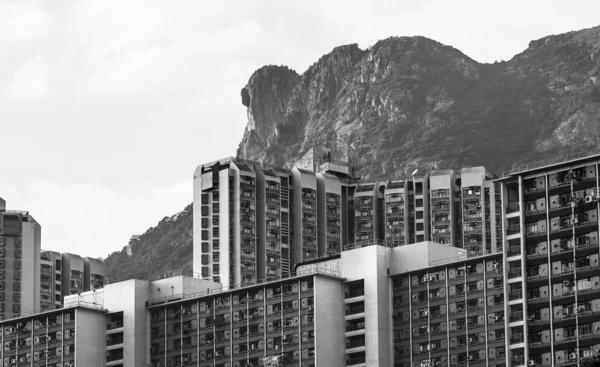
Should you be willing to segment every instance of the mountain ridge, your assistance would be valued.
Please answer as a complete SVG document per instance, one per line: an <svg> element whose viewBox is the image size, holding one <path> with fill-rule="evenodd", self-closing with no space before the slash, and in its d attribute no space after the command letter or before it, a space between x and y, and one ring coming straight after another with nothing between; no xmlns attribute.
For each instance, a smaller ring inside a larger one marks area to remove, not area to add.
<svg viewBox="0 0 600 367"><path fill-rule="evenodd" d="M546 37L531 41L526 49L506 61L482 64L455 48L421 36L386 38L363 50L356 44L338 46L319 58L301 74L286 66L267 65L255 71L241 91L241 102L247 109L248 122L236 153L238 157L275 165L289 167L313 146L324 146L332 150L337 158L347 159L358 168L366 180L387 179L408 174L417 168L426 170L481 165L498 174L515 164L572 151L591 149L600 146L600 26ZM180 274L191 275L192 243L191 205L175 216L165 218L140 236L134 236L123 250L111 254L105 261L110 282L133 278L149 279Z"/></svg>

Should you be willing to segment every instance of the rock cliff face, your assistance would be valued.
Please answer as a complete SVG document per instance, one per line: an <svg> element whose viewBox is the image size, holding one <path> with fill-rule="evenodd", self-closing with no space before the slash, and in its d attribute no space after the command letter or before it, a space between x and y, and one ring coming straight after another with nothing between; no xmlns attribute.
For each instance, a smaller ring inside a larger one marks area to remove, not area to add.
<svg viewBox="0 0 600 367"><path fill-rule="evenodd" d="M242 101L248 108L248 125L237 153L239 157L280 165L290 166L312 146L344 146L368 179L387 178L420 168L459 168L466 165L485 165L488 169L499 173L517 161L542 158L563 151L580 150L598 146L600 139L600 27L533 40L527 49L507 62L482 65L453 48L423 37L395 37L380 41L367 50L360 50L357 45L340 46L321 58L300 75L286 67L267 66L256 71L242 90Z"/></svg>
<svg viewBox="0 0 600 367"><path fill-rule="evenodd" d="M322 146L345 151L368 179L387 178L410 172L415 168L459 168L466 165L482 165L498 173L520 160L542 158L560 151L598 147L600 138L600 26L596 28L549 37L531 42L527 50L507 62L492 64L480 64L453 48L422 37L405 37L384 39L364 51L356 45L338 47L320 59L301 75L286 67L266 66L255 72L241 92L242 103L248 108L248 124L237 154L241 157L279 165L290 165L312 146ZM129 245L105 259L110 282L134 278L149 279L179 274L192 275L192 218L190 205L177 215L165 218L140 236L133 236Z"/></svg>

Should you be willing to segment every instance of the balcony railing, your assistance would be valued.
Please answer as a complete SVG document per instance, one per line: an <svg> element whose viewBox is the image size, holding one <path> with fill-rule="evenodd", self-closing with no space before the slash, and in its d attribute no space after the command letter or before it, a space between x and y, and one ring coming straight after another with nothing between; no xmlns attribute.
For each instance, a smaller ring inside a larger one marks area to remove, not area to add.
<svg viewBox="0 0 600 367"><path fill-rule="evenodd" d="M522 276L522 271L521 267L515 267L517 268L513 268L509 269L508 274L509 279L517 278Z"/></svg>
<svg viewBox="0 0 600 367"><path fill-rule="evenodd" d="M512 235L520 233L520 225L518 224L507 225L507 235Z"/></svg>
<svg viewBox="0 0 600 367"><path fill-rule="evenodd" d="M509 202L506 207L506 214L512 213L516 212L520 210L520 207L519 202Z"/></svg>
<svg viewBox="0 0 600 367"><path fill-rule="evenodd" d="M518 300L523 298L523 293L522 289L514 289L516 290L511 290L509 294L509 300Z"/></svg>
<svg viewBox="0 0 600 367"><path fill-rule="evenodd" d="M524 334L522 333L514 333L516 334L512 334L510 340L511 344L516 344L525 342L524 341Z"/></svg>
<svg viewBox="0 0 600 367"><path fill-rule="evenodd" d="M352 315L362 313L364 313L364 306L355 306L357 307L348 308L346 311L346 315Z"/></svg>

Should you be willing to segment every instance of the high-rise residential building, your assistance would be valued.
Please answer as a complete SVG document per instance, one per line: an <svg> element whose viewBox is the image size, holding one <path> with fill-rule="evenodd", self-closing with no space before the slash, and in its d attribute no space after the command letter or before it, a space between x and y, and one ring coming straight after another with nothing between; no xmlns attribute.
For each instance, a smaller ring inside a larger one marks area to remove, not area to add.
<svg viewBox="0 0 600 367"><path fill-rule="evenodd" d="M3 347L0 351L0 360L3 366L35 366L68 367L84 366L95 367L106 366L104 357L106 345L105 322L105 313L100 305L74 302L60 309L31 314L0 321Z"/></svg>
<svg viewBox="0 0 600 367"><path fill-rule="evenodd" d="M220 282L228 287L291 274L294 265L339 253L344 246L357 247L374 243L383 243L392 247L430 240L455 247L464 248L473 256L489 253L500 246L501 236L497 224L500 220L498 183L492 181L493 177L482 167L465 168L458 172L443 170L422 173L415 171L411 176L385 182L362 182L347 162L332 159L327 153L318 154L312 149L290 169L279 168L235 158L229 158L199 166L194 174L194 244L201 250L194 253L194 272L204 278Z"/></svg>
<svg viewBox="0 0 600 367"><path fill-rule="evenodd" d="M460 200L460 190L456 183L455 175L453 170L438 170L430 173L430 193L429 193L431 220L431 237L432 241L442 244L450 245L462 243L462 226Z"/></svg>
<svg viewBox="0 0 600 367"><path fill-rule="evenodd" d="M19 211L7 210L5 201L0 198L0 318L12 315L31 312L40 308L40 262L41 240L41 227L27 211Z"/></svg>
<svg viewBox="0 0 600 367"><path fill-rule="evenodd" d="M40 298L40 306L42 310L60 307L62 303L62 254L54 251L41 251L41 266L40 270L41 275Z"/></svg>
<svg viewBox="0 0 600 367"><path fill-rule="evenodd" d="M88 291L103 288L105 281L105 266L102 260L96 258L84 257L84 274L83 278L84 284L84 291Z"/></svg>
<svg viewBox="0 0 600 367"><path fill-rule="evenodd" d="M317 219L317 178L314 172L301 168L294 168L292 171L292 201L293 245L292 250L294 263L298 263L314 259L318 257Z"/></svg>
<svg viewBox="0 0 600 367"><path fill-rule="evenodd" d="M385 207L384 219L385 231L385 240L386 246L393 247L402 246L414 242L414 226L409 226L409 214L412 214L409 208L408 192L409 185L413 182L401 180L387 181L384 195Z"/></svg>
<svg viewBox="0 0 600 367"><path fill-rule="evenodd" d="M342 230L346 227L344 221L346 217L342 215L342 185L340 181L336 176L326 173L317 173L317 223L318 245L318 255L319 257L337 254L341 253L342 239Z"/></svg>
<svg viewBox="0 0 600 367"><path fill-rule="evenodd" d="M290 172L276 168L262 167L254 162L230 158L207 164L198 167L194 176L194 245L201 251L194 251L193 270L202 277L213 279L227 285L236 285L255 282L259 279L274 277L289 273L291 265L291 239Z"/></svg>
<svg viewBox="0 0 600 367"><path fill-rule="evenodd" d="M419 175L415 174L412 178L413 182L414 212L415 240L417 242L421 242L430 239L429 199L429 174L425 174Z"/></svg>
<svg viewBox="0 0 600 367"><path fill-rule="evenodd" d="M41 302L40 306L42 310L46 310L60 307L63 303L63 299L66 295L75 294L85 291L102 288L105 283L105 268L104 264L100 259L90 258L86 257L82 258L78 255L66 253L62 254L54 251L46 251L41 251L40 272L41 276L40 297ZM63 263L68 263L66 268L63 270Z"/></svg>
<svg viewBox="0 0 600 367"><path fill-rule="evenodd" d="M600 274L598 233L599 229L598 215L599 197L598 167L600 154L585 156L565 157L564 161L550 160L529 164L506 173L500 178L503 208L502 221L505 235L503 239L506 256L507 290L509 310L518 309L523 313L508 325L510 359L515 363L552 366L577 365L586 359L597 355L600 350Z"/></svg>
<svg viewBox="0 0 600 367"><path fill-rule="evenodd" d="M68 253L62 253L62 274L61 289L63 298L67 295L80 293L84 291L84 260L80 255Z"/></svg>
<svg viewBox="0 0 600 367"><path fill-rule="evenodd" d="M64 366L238 367L261 366L393 366L397 367L468 366L541 366L556 367L581 366L600 357L600 264L599 223L600 185L598 173L600 153L563 162L551 161L519 167L496 180L480 168L429 174L430 203L423 192L423 209L430 204L432 238L448 237L461 247L429 241L407 243L408 212L419 197L412 179L358 185L356 198L373 197L380 206L384 239L347 244L340 253L326 253L320 228L337 229L322 221L323 213L337 205L337 201L326 199L340 187L331 177L317 173L316 204L317 252L323 256L296 263L290 272L231 287L213 281L183 276L153 281L131 280L64 297L64 308L0 321L3 347L0 351L2 365ZM264 226L282 233L282 227L265 223L278 217L268 215L267 194L276 194L279 180L264 167L246 166L244 172L251 170L265 183L255 184L257 205L264 205ZM358 205L357 211L378 211L374 206ZM387 230L401 232L404 228L404 236L388 235ZM265 251L265 272L271 252ZM78 263L73 255L69 255L70 264ZM449 226L448 233L437 229Z"/></svg>
<svg viewBox="0 0 600 367"><path fill-rule="evenodd" d="M384 225L383 221L384 217L384 206L383 193L386 185L382 185L379 181L374 183L362 183L357 186L354 192L354 229L355 233L354 237L355 243L370 244L377 242L383 243L385 234L383 229Z"/></svg>
<svg viewBox="0 0 600 367"><path fill-rule="evenodd" d="M468 254L473 256L497 252L495 249L500 247L501 235L496 230L500 221L501 216L499 188L499 184L492 181L494 177L486 171L484 167L471 167L469 168L463 168L460 175L461 189L461 205L463 229L463 234L462 243Z"/></svg>

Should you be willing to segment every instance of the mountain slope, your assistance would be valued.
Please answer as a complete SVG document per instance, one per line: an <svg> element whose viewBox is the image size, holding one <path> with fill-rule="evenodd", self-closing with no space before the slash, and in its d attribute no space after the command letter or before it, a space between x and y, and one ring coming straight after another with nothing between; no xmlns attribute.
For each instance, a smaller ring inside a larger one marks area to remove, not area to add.
<svg viewBox="0 0 600 367"><path fill-rule="evenodd" d="M416 168L457 168L470 165L481 165L498 174L518 161L539 159L564 151L583 150L598 146L600 142L600 27L533 40L527 49L504 63L480 64L458 50L423 37L394 37L383 40L363 51L356 45L338 46L300 74L284 66L266 66L256 71L241 92L242 102L247 108L248 123L237 153L240 157L288 167L312 146L326 146L342 157L348 157L367 179L388 178L412 172ZM141 236L133 236L128 247L112 254L105 260L110 282L132 278L146 279L192 272L192 214L189 205L179 214L161 221Z"/></svg>
<svg viewBox="0 0 600 367"><path fill-rule="evenodd" d="M110 283L131 279L154 279L178 275L192 275L192 205L190 204L181 212L169 217L165 217L154 227L149 228L144 234L138 236L134 235L130 240L129 245L124 247L120 252L114 252L105 259L106 271Z"/></svg>
<svg viewBox="0 0 600 367"><path fill-rule="evenodd" d="M364 52L355 45L338 47L315 63L304 74L299 75L285 67L267 66L257 71L242 90L248 110L249 122L237 153L239 157L281 165L290 165L312 146L346 147L353 141L356 164L368 179L384 178L405 173L415 168L459 168L466 165L483 165L496 172L508 167L517 159L535 159L564 150L583 149L597 146L599 142L600 84L600 27L549 37L531 42L527 50L507 62L482 65L453 48L423 37L395 37L380 41Z"/></svg>

